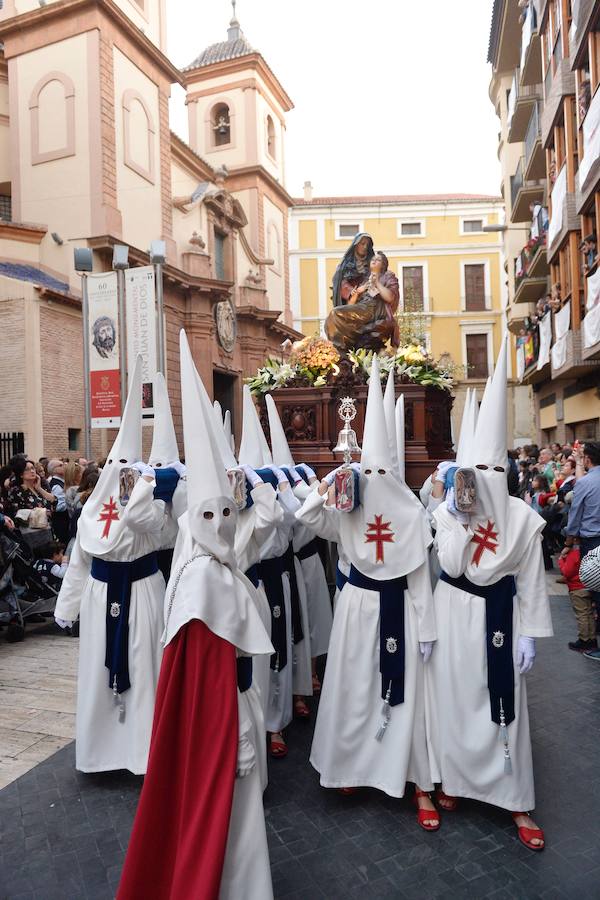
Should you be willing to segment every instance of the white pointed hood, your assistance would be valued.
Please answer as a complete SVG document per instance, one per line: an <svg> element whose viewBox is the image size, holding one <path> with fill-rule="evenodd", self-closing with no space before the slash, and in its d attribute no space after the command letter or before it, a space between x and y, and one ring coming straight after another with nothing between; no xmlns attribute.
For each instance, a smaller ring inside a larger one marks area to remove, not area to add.
<svg viewBox="0 0 600 900"><path fill-rule="evenodd" d="M213 407L214 411L219 418L220 418L221 422L223 422L223 412L221 404L218 400L214 400L213 403Z"/></svg>
<svg viewBox="0 0 600 900"><path fill-rule="evenodd" d="M463 412L457 449L456 452L456 462L458 466L464 466L469 465L469 460L472 455L474 443L475 426L476 422L475 418L476 414L474 402L474 392L468 389Z"/></svg>
<svg viewBox="0 0 600 900"><path fill-rule="evenodd" d="M183 424L186 466L188 526L192 538L196 545L220 562L235 568L234 544L237 513L228 479L213 431L213 409L211 404L207 410L201 398L200 386L185 332L180 332L181 383Z"/></svg>
<svg viewBox="0 0 600 900"><path fill-rule="evenodd" d="M279 415L276 405L271 395L267 394L265 399L268 414L271 442L271 450L273 459L276 465L282 467L295 466L294 462L284 430Z"/></svg>
<svg viewBox="0 0 600 900"><path fill-rule="evenodd" d="M363 574L374 579L385 580L400 577L416 569L425 561L428 547L432 539L424 511L412 493L393 473L382 395L378 358L374 357L368 396L363 437L359 491L360 506L351 513L339 516L341 543L350 562Z"/></svg>
<svg viewBox="0 0 600 900"><path fill-rule="evenodd" d="M396 402L395 416L396 447L398 466L398 472L401 481L406 482L405 465L405 417L404 394L400 394Z"/></svg>
<svg viewBox="0 0 600 900"><path fill-rule="evenodd" d="M227 409L224 414L223 423L223 428L227 439L229 443L233 453L235 453L235 441L232 428L231 419L231 413L229 409Z"/></svg>
<svg viewBox="0 0 600 900"><path fill-rule="evenodd" d="M508 574L518 571L519 561L530 544L531 538L544 528L544 520L521 500L509 497L507 479L508 458L507 449L507 337L505 334L492 378L485 390L470 451L467 447L462 464L472 466L475 472L477 495L477 510L470 518L470 527L473 531L472 547L465 573L470 580L477 584L491 584ZM474 419L476 399L472 396L470 420ZM444 503L435 515L449 516Z"/></svg>
<svg viewBox="0 0 600 900"><path fill-rule="evenodd" d="M104 556L113 552L127 529L126 520L127 503L131 490L124 497L120 491L120 471L141 460L142 446L142 357L138 355L133 372L130 378L128 395L119 430L93 492L83 507L78 527L81 545L85 551L94 556Z"/></svg>
<svg viewBox="0 0 600 900"><path fill-rule="evenodd" d="M397 444L395 414L395 396L394 369L393 366L389 373L383 399L384 413L389 447L392 466L392 470L398 479L400 475L397 452Z"/></svg>
<svg viewBox="0 0 600 900"><path fill-rule="evenodd" d="M153 440L149 460L149 465L154 468L160 467L165 468L171 463L179 460L179 454L166 382L163 373L157 372L153 379L153 399L154 413Z"/></svg>
<svg viewBox="0 0 600 900"><path fill-rule="evenodd" d="M242 436L238 455L240 463L246 464L256 469L273 464L273 459L265 437L251 393L248 385L244 385L243 392L243 417Z"/></svg>

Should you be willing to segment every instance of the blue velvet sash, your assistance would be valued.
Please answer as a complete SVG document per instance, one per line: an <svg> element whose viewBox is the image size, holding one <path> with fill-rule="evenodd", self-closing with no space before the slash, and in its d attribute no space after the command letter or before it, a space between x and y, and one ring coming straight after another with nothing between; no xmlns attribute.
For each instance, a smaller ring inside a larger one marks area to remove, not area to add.
<svg viewBox="0 0 600 900"><path fill-rule="evenodd" d="M348 576L343 573L339 567L339 564L336 564L336 588L341 592L348 580Z"/></svg>
<svg viewBox="0 0 600 900"><path fill-rule="evenodd" d="M319 544L318 539L319 538L315 537L308 543L301 548L296 554L299 560L304 560L309 558L314 555L319 553Z"/></svg>
<svg viewBox="0 0 600 900"><path fill-rule="evenodd" d="M300 598L295 565L295 556L291 541L287 550L282 557L283 571L288 573L290 582L292 626L293 640L294 645L300 642L304 639L302 623Z"/></svg>
<svg viewBox="0 0 600 900"><path fill-rule="evenodd" d="M270 668L279 672L287 665L287 644L286 615L282 577L283 570L282 559L277 557L261 561L258 565L259 576L263 583L271 611L271 641L275 651L271 656Z"/></svg>
<svg viewBox="0 0 600 900"><path fill-rule="evenodd" d="M406 576L388 580L375 580L364 575L352 565L348 581L354 586L379 593L380 599L380 651L381 693L382 699L387 700L392 707L404 703L405 639L404 606L404 592L407 587Z"/></svg>
<svg viewBox="0 0 600 900"><path fill-rule="evenodd" d="M252 663L252 657L237 657L237 683L239 691L243 693L249 689L252 683L252 676L253 672Z"/></svg>
<svg viewBox="0 0 600 900"><path fill-rule="evenodd" d="M166 584L168 583L170 576L172 561L173 560L174 548L167 548L157 551L157 559L159 568L164 578Z"/></svg>
<svg viewBox="0 0 600 900"><path fill-rule="evenodd" d="M171 502L180 477L177 471L172 468L155 468L154 470L156 485L154 489L154 499L161 500L165 502Z"/></svg>
<svg viewBox="0 0 600 900"><path fill-rule="evenodd" d="M107 584L106 619L106 640L105 665L109 670L109 687L123 694L130 686L128 659L129 611L132 583L150 576L159 571L156 553L151 553L130 562L117 562L93 557L91 571L92 578Z"/></svg>
<svg viewBox="0 0 600 900"><path fill-rule="evenodd" d="M258 564L255 564L246 570L245 575L251 582L255 588L259 588L260 577Z"/></svg>
<svg viewBox="0 0 600 900"><path fill-rule="evenodd" d="M474 584L464 575L454 579L442 571L440 579L466 593L481 597L486 602L486 637L488 684L492 721L501 725L500 705L502 704L506 726L515 719L514 700L513 631L513 599L516 593L515 578L509 574L493 584L482 586Z"/></svg>

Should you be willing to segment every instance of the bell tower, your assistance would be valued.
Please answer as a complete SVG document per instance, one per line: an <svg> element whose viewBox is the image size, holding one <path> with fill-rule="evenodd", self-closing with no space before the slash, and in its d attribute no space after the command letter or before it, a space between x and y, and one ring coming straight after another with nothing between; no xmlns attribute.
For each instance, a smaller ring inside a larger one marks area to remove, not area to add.
<svg viewBox="0 0 600 900"><path fill-rule="evenodd" d="M272 261L264 274L270 308L283 310L285 321L291 322L287 252L287 219L292 200L285 189L285 148L286 114L293 109L293 103L262 55L248 42L236 14L236 0L232 1L233 12L225 40L208 46L182 71L187 97L190 147L215 169L225 166L227 173L226 187L240 201L248 220L248 231L253 250L259 255Z"/></svg>

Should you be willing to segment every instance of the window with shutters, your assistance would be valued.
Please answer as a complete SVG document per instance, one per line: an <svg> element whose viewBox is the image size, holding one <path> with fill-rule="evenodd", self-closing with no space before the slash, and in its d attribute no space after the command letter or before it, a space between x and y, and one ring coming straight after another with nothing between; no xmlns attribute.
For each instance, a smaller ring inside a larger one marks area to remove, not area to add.
<svg viewBox="0 0 600 900"><path fill-rule="evenodd" d="M418 312L424 310L423 270L423 266L402 266L402 289L403 309L407 312Z"/></svg>
<svg viewBox="0 0 600 900"><path fill-rule="evenodd" d="M361 227L359 223L354 224L336 223L336 239L352 238L361 231Z"/></svg>
<svg viewBox="0 0 600 900"><path fill-rule="evenodd" d="M478 311L486 309L485 283L485 264L464 264L465 311Z"/></svg>
<svg viewBox="0 0 600 900"><path fill-rule="evenodd" d="M484 223L482 219L466 219L462 221L462 230L463 234L470 233L480 233L483 231Z"/></svg>
<svg viewBox="0 0 600 900"><path fill-rule="evenodd" d="M488 333L478 334L465 334L466 350L467 378L473 378L486 379L489 375L488 352Z"/></svg>
<svg viewBox="0 0 600 900"><path fill-rule="evenodd" d="M214 235L214 270L215 278L221 280L225 280L226 276L225 269L225 250L226 236L215 230Z"/></svg>

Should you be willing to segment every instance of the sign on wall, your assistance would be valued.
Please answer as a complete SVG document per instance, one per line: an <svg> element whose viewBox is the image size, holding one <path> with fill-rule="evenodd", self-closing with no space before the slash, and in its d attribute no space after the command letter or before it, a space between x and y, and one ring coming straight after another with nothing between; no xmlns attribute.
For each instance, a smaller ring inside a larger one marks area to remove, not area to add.
<svg viewBox="0 0 600 900"><path fill-rule="evenodd" d="M156 315L155 288L155 277L153 265L128 269L125 276L125 284L128 373L133 372L137 355L140 354L142 358L142 410L143 420L150 424L154 416L152 380L157 370Z"/></svg>
<svg viewBox="0 0 600 900"><path fill-rule="evenodd" d="M89 321L90 370L91 428L119 427L120 423L121 409L119 360L119 333L117 276L114 272L87 275L89 314Z"/></svg>

